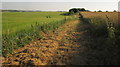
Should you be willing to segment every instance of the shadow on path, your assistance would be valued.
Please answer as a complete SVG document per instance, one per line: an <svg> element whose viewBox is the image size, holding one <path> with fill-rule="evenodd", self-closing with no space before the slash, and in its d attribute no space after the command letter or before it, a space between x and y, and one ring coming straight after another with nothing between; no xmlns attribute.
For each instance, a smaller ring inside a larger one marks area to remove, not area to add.
<svg viewBox="0 0 120 67"><path fill-rule="evenodd" d="M119 63L117 61L119 57L117 56L116 51L118 50L114 50L110 49L113 47L108 46L110 45L106 43L107 41L107 37L103 36L98 37L93 35L91 31L94 30L91 28L93 28L91 24L89 23L89 19L83 18L81 20L80 18L80 23L77 25L76 30L76 31L78 34L73 35L77 38L73 40L76 42L79 46L80 44L79 54L77 55L81 56L77 58L73 57L72 60L73 58L72 63L72 65L118 65ZM76 64L75 61L77 62ZM75 60L79 60L77 61Z"/></svg>

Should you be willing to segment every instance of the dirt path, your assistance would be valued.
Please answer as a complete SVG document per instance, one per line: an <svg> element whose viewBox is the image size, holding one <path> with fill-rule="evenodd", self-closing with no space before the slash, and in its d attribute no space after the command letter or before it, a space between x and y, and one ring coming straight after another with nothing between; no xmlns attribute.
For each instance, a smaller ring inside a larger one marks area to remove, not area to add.
<svg viewBox="0 0 120 67"><path fill-rule="evenodd" d="M6 65L26 65L30 66L35 65L97 65L110 64L112 62L116 63L116 60L112 61L114 60L110 60L111 57L110 57L106 54L110 52L106 51L106 46L103 44L105 40L105 38L98 38L100 37L93 38L90 34L91 26L86 19L81 19L79 22L79 19L77 19L75 20L69 21L64 24L57 29L53 31L48 32L47 34L43 33L42 32L43 38L37 41L27 45L24 47L16 50L15 49L13 53L9 55L5 58L3 56L2 61L2 63ZM109 60L110 62L108 62Z"/></svg>
<svg viewBox="0 0 120 67"><path fill-rule="evenodd" d="M79 55L80 51L80 44L78 41L77 43L78 37L79 39L81 34L82 36L83 32L77 32L76 30L77 26L79 23L78 18L77 20L71 21L68 22L63 25L57 29L53 32L51 32L47 34L44 34L43 32L43 38L40 40L33 43L29 44L22 48L16 50L6 58L4 58L2 59L4 64L17 65L21 64L24 65L53 65L51 64L55 65L57 64L58 65L78 65L83 64L85 63L83 59L81 62L81 56Z"/></svg>

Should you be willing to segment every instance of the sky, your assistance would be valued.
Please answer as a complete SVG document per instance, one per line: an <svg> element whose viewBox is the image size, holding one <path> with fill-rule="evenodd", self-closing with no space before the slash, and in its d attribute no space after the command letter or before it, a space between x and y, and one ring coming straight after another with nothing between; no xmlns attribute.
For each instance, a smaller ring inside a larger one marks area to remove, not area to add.
<svg viewBox="0 0 120 67"><path fill-rule="evenodd" d="M0 0L3 2L118 2L120 0Z"/></svg>
<svg viewBox="0 0 120 67"><path fill-rule="evenodd" d="M101 10L104 11L108 10L109 11L118 10L118 4L119 0L98 0L100 1L94 0L1 0L2 2L2 9L15 9L30 10L35 10L50 11L67 11L71 8L84 8L88 10L95 11Z"/></svg>

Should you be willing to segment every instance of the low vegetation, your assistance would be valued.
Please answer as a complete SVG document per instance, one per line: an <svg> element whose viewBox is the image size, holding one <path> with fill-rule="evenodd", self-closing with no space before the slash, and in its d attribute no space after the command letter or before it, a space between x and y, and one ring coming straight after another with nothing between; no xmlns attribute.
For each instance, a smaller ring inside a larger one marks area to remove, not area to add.
<svg viewBox="0 0 120 67"><path fill-rule="evenodd" d="M3 43L2 47L3 51L2 49L3 56L7 56L5 55L8 54L12 52L13 50L23 46L31 41L33 41L38 40L42 38L42 34L39 32L43 32L46 33L51 30L51 31L56 29L63 24L68 20L73 20L75 19L71 16L72 17L62 16L59 14L62 12L17 12L9 13L11 12L7 12L3 13L3 36L2 34L3 39L2 41Z"/></svg>
<svg viewBox="0 0 120 67"><path fill-rule="evenodd" d="M2 49L2 53L4 57L4 64L13 64L20 65L18 64L27 65L36 65L59 64L68 64L73 65L77 64L94 65L118 65L120 61L118 60L120 55L119 53L120 49L119 50L120 34L120 25L119 16L120 16L118 12L103 12L100 10L97 12L91 12L88 10L83 9L85 8L73 8L68 11L70 12L3 12L3 24L2 43L3 41ZM20 49L19 50L20 47L24 47ZM15 50L16 49L18 49L18 50L19 51ZM25 44L30 44L28 45Z"/></svg>
<svg viewBox="0 0 120 67"><path fill-rule="evenodd" d="M118 57L120 56L118 52L120 51L119 46L118 48L120 40L120 34L119 36L120 32L119 33L120 29L120 26L118 20L118 13L116 12L104 12L100 13L90 12L84 12L80 13L82 14L84 18L82 19L84 23L85 21L86 25L87 25L91 26L85 30L87 30L87 35L92 38L91 39L90 41L92 42L90 46L91 48L91 50L94 50L99 53L96 53L96 57L100 60L98 64L104 64L108 65L113 64L113 65L115 64L119 64L119 62Z"/></svg>

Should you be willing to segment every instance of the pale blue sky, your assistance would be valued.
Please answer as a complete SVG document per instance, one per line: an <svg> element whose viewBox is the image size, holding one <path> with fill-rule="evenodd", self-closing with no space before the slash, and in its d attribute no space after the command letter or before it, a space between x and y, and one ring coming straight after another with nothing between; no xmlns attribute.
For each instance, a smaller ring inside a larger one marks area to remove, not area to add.
<svg viewBox="0 0 120 67"><path fill-rule="evenodd" d="M96 10L96 11L100 10L104 11L108 10L109 11L118 10L118 1L120 0L98 0L100 1L96 0L2 0L2 5L3 3L2 7L4 7L1 9L19 9L32 10L36 10L51 11L67 11L71 8L83 8L94 11Z"/></svg>

